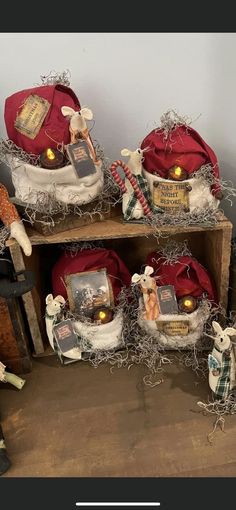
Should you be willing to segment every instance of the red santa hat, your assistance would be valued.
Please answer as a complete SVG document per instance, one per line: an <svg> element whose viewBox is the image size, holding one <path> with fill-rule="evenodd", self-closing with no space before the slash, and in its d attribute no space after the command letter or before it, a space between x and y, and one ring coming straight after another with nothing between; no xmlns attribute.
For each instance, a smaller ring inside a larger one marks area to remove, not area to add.
<svg viewBox="0 0 236 510"><path fill-rule="evenodd" d="M181 256L175 261L168 262L166 258L161 253L153 252L148 255L146 260L146 264L154 268L154 275L157 279L157 286L168 285L173 285L178 299L187 295L191 295L197 298L201 298L205 295L210 301L217 302L217 294L214 282L210 274L194 257L188 256Z"/></svg>
<svg viewBox="0 0 236 510"><path fill-rule="evenodd" d="M70 140L68 121L61 113L61 106L68 106L72 108L76 111L80 111L80 103L76 95L70 88L60 84L41 86L20 91L7 98L5 102L5 121L8 137L19 147L28 153L39 155L48 147L56 149L59 144L68 144ZM31 105L28 104L31 99Z"/></svg>
<svg viewBox="0 0 236 510"><path fill-rule="evenodd" d="M185 125L178 125L169 131L168 137L162 128L155 129L145 137L141 145L141 150L145 149L143 166L146 171L151 173L160 175L162 178L166 178L169 169L176 165L180 166L190 175L199 170L202 165L211 164L213 175L216 181L211 187L212 194L214 195L220 191L219 180L219 169L216 156L212 149L206 143L196 131L190 127Z"/></svg>
<svg viewBox="0 0 236 510"><path fill-rule="evenodd" d="M111 284L115 301L117 299L122 287L124 286L129 287L131 280L131 276L126 266L115 251L101 248L94 249L85 249L75 255L68 252L63 253L54 266L52 272L52 286L54 295L61 295L67 300L67 293L65 281L65 276L73 274L87 272L106 268L108 277L109 277Z"/></svg>

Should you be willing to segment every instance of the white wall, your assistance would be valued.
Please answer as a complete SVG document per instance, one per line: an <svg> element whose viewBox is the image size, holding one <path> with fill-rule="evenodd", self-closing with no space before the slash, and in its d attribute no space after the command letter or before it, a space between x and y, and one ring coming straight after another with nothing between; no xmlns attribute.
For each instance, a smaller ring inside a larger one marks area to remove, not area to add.
<svg viewBox="0 0 236 510"><path fill-rule="evenodd" d="M96 123L91 134L103 145L107 156L112 160L120 157L120 151L123 147L136 148L148 132L159 123L160 116L167 108L176 108L179 113L196 118L201 114L193 126L213 149L218 157L222 177L233 181L236 187L236 135L235 131L236 109L236 33L95 33L22 33L0 33L0 40L0 114L2 121L0 128L0 136L6 137L3 114L5 98L18 90L40 84L40 75L47 74L52 70L62 71L68 68L71 72L71 85L77 94L81 103L90 106L94 111ZM224 208L229 218L234 221L236 200L232 208L226 204ZM6 183L7 177L5 167L1 172L1 179Z"/></svg>

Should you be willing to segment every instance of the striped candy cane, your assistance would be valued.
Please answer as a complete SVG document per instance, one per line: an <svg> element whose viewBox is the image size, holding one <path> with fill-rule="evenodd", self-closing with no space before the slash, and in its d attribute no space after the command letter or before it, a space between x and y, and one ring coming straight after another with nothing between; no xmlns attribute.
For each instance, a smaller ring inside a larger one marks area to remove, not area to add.
<svg viewBox="0 0 236 510"><path fill-rule="evenodd" d="M131 185L138 200L142 206L145 215L149 217L152 215L152 212L147 202L147 201L139 187L135 178L132 173L128 167L124 162L120 160L116 160L111 166L110 169L113 177L115 181L118 185L123 193L127 192L127 189L117 170L119 166L123 169L125 174Z"/></svg>

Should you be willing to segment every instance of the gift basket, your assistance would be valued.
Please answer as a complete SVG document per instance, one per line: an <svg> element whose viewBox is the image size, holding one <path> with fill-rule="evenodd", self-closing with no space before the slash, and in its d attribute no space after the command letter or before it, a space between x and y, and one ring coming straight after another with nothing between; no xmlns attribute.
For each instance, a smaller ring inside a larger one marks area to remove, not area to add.
<svg viewBox="0 0 236 510"><path fill-rule="evenodd" d="M141 289L141 295L139 299L138 324L150 337L154 337L161 348L168 349L181 349L193 346L203 337L204 329L211 312L211 308L217 304L217 297L214 283L208 271L191 255L181 255L171 260L161 253L153 252L147 257L145 269L142 274L133 274L132 279L133 285L139 285Z"/></svg>
<svg viewBox="0 0 236 510"><path fill-rule="evenodd" d="M180 117L175 111L169 110L161 118L160 127L152 130L144 139L136 150L122 149L121 155L127 157L128 161L117 160L111 165L110 170L115 181L120 188L123 195L122 202L123 215L126 221L144 221L155 226L170 225L178 225L187 226L194 223L215 222L217 217L217 210L223 195L224 184L220 181L218 163L215 153L184 117ZM120 173L119 166L123 169L124 179ZM227 187L227 194L231 191Z"/></svg>
<svg viewBox="0 0 236 510"><path fill-rule="evenodd" d="M106 159L101 148L92 141L88 123L93 120L93 111L87 107L82 107L76 94L70 87L64 75L60 78L56 75L54 80L49 79L39 86L19 91L7 98L5 102L5 124L9 139L1 143L1 151L2 159L10 166L12 173L12 180L15 190L14 202L37 229L45 233L66 230L69 222L64 220L69 215L77 218L77 223L73 222L73 227L90 222L109 216L112 194L114 187L106 169Z"/></svg>
<svg viewBox="0 0 236 510"><path fill-rule="evenodd" d="M119 296L123 288L128 288L131 281L130 273L115 251L102 248L84 248L75 254L68 251L64 252L52 269L52 283L53 295L49 294L46 298L46 313L45 318L48 337L50 344L64 362L66 357L72 360L83 359L84 353L91 355L99 351L108 351L116 349L124 345L122 332L123 326L123 313L122 308L119 304Z"/></svg>

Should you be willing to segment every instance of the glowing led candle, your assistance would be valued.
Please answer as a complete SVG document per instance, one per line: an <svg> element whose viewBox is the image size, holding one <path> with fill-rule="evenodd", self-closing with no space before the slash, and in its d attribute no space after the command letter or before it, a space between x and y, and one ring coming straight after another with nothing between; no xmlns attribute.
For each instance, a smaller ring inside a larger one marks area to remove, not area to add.
<svg viewBox="0 0 236 510"><path fill-rule="evenodd" d="M103 324L110 322L113 318L113 313L111 309L109 308L104 307L99 309L94 313L93 320L96 322Z"/></svg>
<svg viewBox="0 0 236 510"><path fill-rule="evenodd" d="M192 296L184 296L184 297L180 299L178 303L180 311L188 313L192 313L197 307L197 299Z"/></svg>
<svg viewBox="0 0 236 510"><path fill-rule="evenodd" d="M170 179L178 181L182 181L187 179L188 178L188 174L187 173L182 167L175 165L168 171L168 179Z"/></svg>
<svg viewBox="0 0 236 510"><path fill-rule="evenodd" d="M48 169L55 169L63 167L64 163L64 157L63 153L62 153L56 149L47 148L40 156L40 161L41 167Z"/></svg>

